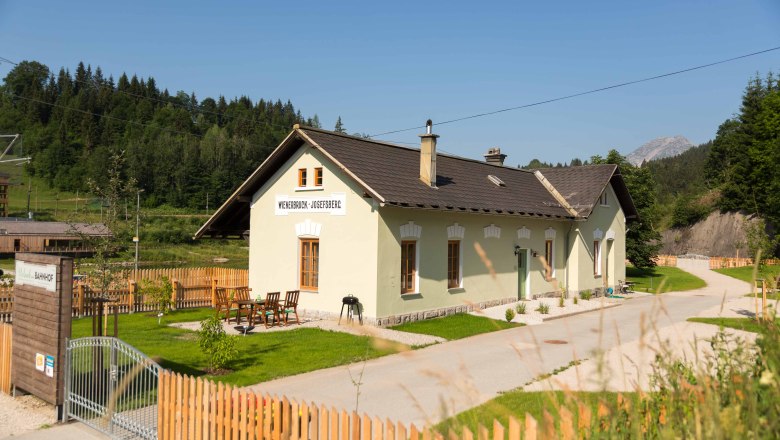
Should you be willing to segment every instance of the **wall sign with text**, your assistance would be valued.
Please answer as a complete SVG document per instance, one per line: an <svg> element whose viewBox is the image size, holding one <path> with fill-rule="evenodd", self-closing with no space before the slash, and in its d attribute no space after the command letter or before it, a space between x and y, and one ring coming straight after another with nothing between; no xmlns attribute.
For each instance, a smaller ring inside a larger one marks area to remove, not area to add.
<svg viewBox="0 0 780 440"><path fill-rule="evenodd" d="M285 195L277 195L275 201L275 215L280 216L285 216L294 213L326 213L332 215L346 215L346 193L333 193L329 196L309 197L292 197Z"/></svg>
<svg viewBox="0 0 780 440"><path fill-rule="evenodd" d="M16 260L15 269L15 284L22 285L26 285L43 288L52 292L56 292L57 274L57 266L53 265L29 263L24 261Z"/></svg>

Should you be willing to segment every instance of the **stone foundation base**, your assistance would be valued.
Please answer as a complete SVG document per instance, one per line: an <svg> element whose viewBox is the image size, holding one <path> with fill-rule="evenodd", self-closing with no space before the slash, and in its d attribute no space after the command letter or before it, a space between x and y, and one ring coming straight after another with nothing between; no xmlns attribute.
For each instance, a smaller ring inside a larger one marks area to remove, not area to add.
<svg viewBox="0 0 780 440"><path fill-rule="evenodd" d="M516 297L511 297L475 303L465 304L429 310L408 313L379 318L363 316L363 321L365 325L370 325L380 327L386 327L398 325L405 323L419 321L461 313L465 313L490 307L516 302L518 301ZM311 319L325 319L338 320L340 314L315 310L304 310L302 316ZM345 315L342 319L346 319L346 312ZM356 315L353 319L357 319Z"/></svg>

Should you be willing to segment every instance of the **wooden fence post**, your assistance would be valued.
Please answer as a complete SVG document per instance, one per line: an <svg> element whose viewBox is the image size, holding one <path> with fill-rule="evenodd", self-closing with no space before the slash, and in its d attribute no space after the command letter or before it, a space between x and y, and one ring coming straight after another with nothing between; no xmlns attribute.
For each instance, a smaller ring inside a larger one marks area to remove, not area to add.
<svg viewBox="0 0 780 440"><path fill-rule="evenodd" d="M216 293L217 289L217 280L216 278L212 278L211 296L211 300L212 308L215 308L217 305L217 297Z"/></svg>
<svg viewBox="0 0 780 440"><path fill-rule="evenodd" d="M129 313L134 313L136 310L136 305L137 283L133 280L128 280L128 289L129 293L128 298L128 305Z"/></svg>
<svg viewBox="0 0 780 440"><path fill-rule="evenodd" d="M179 297L179 283L177 279L172 279L171 283L172 283L171 307L171 310L177 310L177 306Z"/></svg>
<svg viewBox="0 0 780 440"><path fill-rule="evenodd" d="M83 283L79 282L77 290L77 302L78 316L83 318L84 314L84 304L85 290L85 286Z"/></svg>

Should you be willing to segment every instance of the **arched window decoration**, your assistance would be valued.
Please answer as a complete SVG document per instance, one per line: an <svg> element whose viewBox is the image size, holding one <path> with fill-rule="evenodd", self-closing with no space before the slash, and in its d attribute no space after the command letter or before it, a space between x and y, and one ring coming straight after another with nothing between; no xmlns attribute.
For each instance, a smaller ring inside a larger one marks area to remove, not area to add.
<svg viewBox="0 0 780 440"><path fill-rule="evenodd" d="M494 225L496 224L492 224L483 228L484 234L484 238L500 238L501 231L501 227Z"/></svg>
<svg viewBox="0 0 780 440"><path fill-rule="evenodd" d="M413 221L409 221L408 223L401 226L400 229L400 234L402 239L419 239L421 235L422 226L416 225Z"/></svg>
<svg viewBox="0 0 780 440"><path fill-rule="evenodd" d="M322 225L318 223L315 223L308 219L303 222L299 223L295 225L296 235L299 237L305 236L306 237L319 237L322 229Z"/></svg>
<svg viewBox="0 0 780 440"><path fill-rule="evenodd" d="M530 235L531 233L530 229L529 229L524 226L523 227L518 229L517 232L517 238L520 239L530 239Z"/></svg>
<svg viewBox="0 0 780 440"><path fill-rule="evenodd" d="M556 237L556 230L553 228L551 227L545 230L545 239L548 240L554 240Z"/></svg>
<svg viewBox="0 0 780 440"><path fill-rule="evenodd" d="M465 228L456 222L452 225L447 228L448 240L453 240L457 239L462 240L464 236Z"/></svg>

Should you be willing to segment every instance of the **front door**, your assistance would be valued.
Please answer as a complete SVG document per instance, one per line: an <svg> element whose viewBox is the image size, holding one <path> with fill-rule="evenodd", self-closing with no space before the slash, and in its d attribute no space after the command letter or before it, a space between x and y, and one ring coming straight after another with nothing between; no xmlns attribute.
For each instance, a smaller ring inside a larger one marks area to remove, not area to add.
<svg viewBox="0 0 780 440"><path fill-rule="evenodd" d="M518 299L528 299L528 294L527 290L528 268L529 263L528 260L528 249L519 249L517 254L518 280Z"/></svg>

